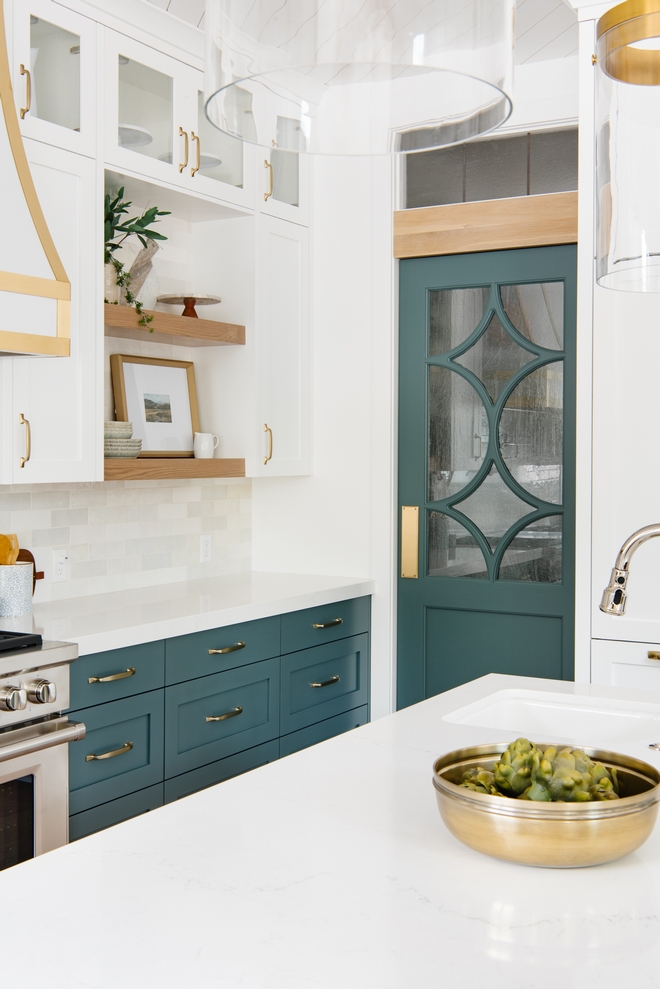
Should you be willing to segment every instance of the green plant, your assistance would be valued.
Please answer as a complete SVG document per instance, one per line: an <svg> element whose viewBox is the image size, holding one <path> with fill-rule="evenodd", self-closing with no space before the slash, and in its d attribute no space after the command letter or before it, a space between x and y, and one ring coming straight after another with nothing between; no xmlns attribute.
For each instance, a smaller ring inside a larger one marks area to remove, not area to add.
<svg viewBox="0 0 660 989"><path fill-rule="evenodd" d="M136 236L145 249L148 241L167 241L166 236L150 228L162 216L170 215L170 211L162 211L155 207L151 207L144 211L141 216L128 219L122 219L127 215L132 204L130 201L123 201L124 187L121 187L114 199L108 193L105 198L104 217L104 263L114 265L117 286L123 289L127 303L135 308L140 315L139 324L146 327L152 322L154 317L144 312L142 303L134 297L130 290L130 272L125 269L125 265L114 256L114 252L119 249L125 240L132 235Z"/></svg>

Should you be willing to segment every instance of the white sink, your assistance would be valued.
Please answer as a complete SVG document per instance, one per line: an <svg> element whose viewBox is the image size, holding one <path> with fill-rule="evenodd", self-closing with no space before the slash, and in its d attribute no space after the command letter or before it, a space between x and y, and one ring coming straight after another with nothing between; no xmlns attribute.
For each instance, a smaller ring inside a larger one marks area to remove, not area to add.
<svg viewBox="0 0 660 989"><path fill-rule="evenodd" d="M571 742L592 747L612 748L632 745L660 743L660 704L587 697L522 689L506 689L443 716L444 721L465 725L509 731L517 736L522 735L538 742Z"/></svg>

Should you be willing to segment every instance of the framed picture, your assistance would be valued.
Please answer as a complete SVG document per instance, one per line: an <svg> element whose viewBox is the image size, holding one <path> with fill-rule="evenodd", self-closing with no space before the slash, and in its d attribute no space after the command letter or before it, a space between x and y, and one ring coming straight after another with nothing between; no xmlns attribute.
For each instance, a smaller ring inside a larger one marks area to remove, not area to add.
<svg viewBox="0 0 660 989"><path fill-rule="evenodd" d="M193 362L181 361L114 354L110 358L117 421L129 421L133 423L133 437L142 440L141 457L193 457L193 434L200 430Z"/></svg>

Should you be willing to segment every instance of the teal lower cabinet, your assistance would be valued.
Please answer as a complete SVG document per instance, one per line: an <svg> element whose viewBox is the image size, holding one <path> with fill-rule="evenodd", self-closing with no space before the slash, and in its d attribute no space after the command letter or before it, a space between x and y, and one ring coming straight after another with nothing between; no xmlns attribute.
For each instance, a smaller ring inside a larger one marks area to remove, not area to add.
<svg viewBox="0 0 660 989"><path fill-rule="evenodd" d="M164 786L164 803L170 802L277 760L279 756L280 742L276 739L263 744L165 781Z"/></svg>
<svg viewBox="0 0 660 989"><path fill-rule="evenodd" d="M113 800L77 814L72 815L69 819L69 840L74 841L162 806L163 802L163 783L158 784Z"/></svg>
<svg viewBox="0 0 660 989"><path fill-rule="evenodd" d="M282 657L282 679L281 734L287 734L365 704L368 700L369 637L366 633L311 648Z"/></svg>
<svg viewBox="0 0 660 989"><path fill-rule="evenodd" d="M166 688L165 779L169 778L270 740L279 737L279 677L280 659L276 658Z"/></svg>
<svg viewBox="0 0 660 989"><path fill-rule="evenodd" d="M75 840L268 763L368 722L369 680L370 598L362 598L82 657L71 668L71 705L69 713L87 726L87 737L69 748L70 808L70 840Z"/></svg>
<svg viewBox="0 0 660 989"><path fill-rule="evenodd" d="M365 724L369 722L368 705L364 706L328 719L280 738L280 757L284 757Z"/></svg>
<svg viewBox="0 0 660 989"><path fill-rule="evenodd" d="M163 689L76 711L75 716L87 726L87 735L80 742L69 746L70 813L75 814L129 793L163 781L164 702Z"/></svg>

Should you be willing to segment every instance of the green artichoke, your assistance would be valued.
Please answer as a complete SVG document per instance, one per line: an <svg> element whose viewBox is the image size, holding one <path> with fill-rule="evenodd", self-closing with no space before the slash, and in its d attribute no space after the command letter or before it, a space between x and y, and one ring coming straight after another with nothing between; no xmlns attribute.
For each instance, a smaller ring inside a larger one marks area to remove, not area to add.
<svg viewBox="0 0 660 989"><path fill-rule="evenodd" d="M532 770L540 761L542 754L530 741L524 738L520 738L509 745L508 749L503 753L499 761L495 763L495 786L506 795L516 797L523 793L530 785L532 781Z"/></svg>
<svg viewBox="0 0 660 989"><path fill-rule="evenodd" d="M493 773L480 767L477 767L466 771L463 775L461 786L472 790L476 792L484 793L489 795L502 796L495 785Z"/></svg>
<svg viewBox="0 0 660 989"><path fill-rule="evenodd" d="M558 751L552 746L542 751L526 738L520 738L509 745L494 766L494 772L479 767L468 770L463 775L461 786L480 793L543 802L557 801L568 802L582 802L618 799L619 791L616 769L609 770L603 765L594 761L582 750L565 747Z"/></svg>

